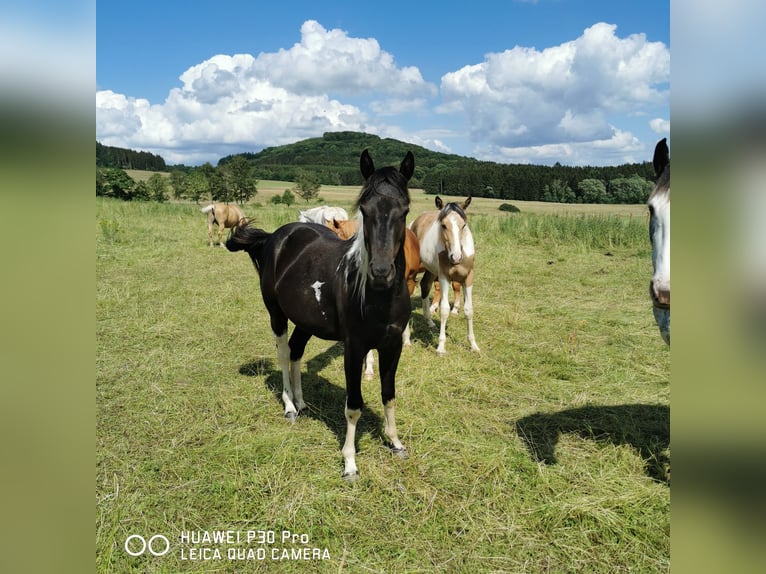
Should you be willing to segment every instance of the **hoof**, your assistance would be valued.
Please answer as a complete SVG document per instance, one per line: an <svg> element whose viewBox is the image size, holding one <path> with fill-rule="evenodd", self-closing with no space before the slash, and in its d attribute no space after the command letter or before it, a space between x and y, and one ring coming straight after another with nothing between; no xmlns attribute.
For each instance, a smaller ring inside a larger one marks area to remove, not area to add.
<svg viewBox="0 0 766 574"><path fill-rule="evenodd" d="M404 460L409 458L409 455L407 450L406 447L397 448L391 447L391 452L399 458Z"/></svg>
<svg viewBox="0 0 766 574"><path fill-rule="evenodd" d="M286 419L287 418L293 425L295 423L298 417L298 413L296 412L288 412L284 414Z"/></svg>
<svg viewBox="0 0 766 574"><path fill-rule="evenodd" d="M342 480L348 483L351 483L356 482L359 476L359 472L355 470L355 472L348 473L344 472L342 475Z"/></svg>

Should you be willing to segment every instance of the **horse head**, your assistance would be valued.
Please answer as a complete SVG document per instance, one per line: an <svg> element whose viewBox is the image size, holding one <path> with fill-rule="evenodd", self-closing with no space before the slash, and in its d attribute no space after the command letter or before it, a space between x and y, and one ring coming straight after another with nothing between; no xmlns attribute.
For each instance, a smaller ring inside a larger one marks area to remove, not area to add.
<svg viewBox="0 0 766 574"><path fill-rule="evenodd" d="M670 345L670 170L669 151L665 137L656 144L653 161L654 169L658 179L647 203L650 216L649 233L652 249L653 274L650 284L650 295L653 305L653 312L662 337Z"/></svg>
<svg viewBox="0 0 766 574"><path fill-rule="evenodd" d="M460 206L457 202L452 202L445 204L438 195L435 199L435 205L440 211L438 218L440 226L440 234L450 261L454 265L459 264L463 257L462 242L462 236L467 224L467 218L464 210L470 205L471 201L470 195Z"/></svg>
<svg viewBox="0 0 766 574"><path fill-rule="evenodd" d="M401 256L402 276L404 263L403 248L406 225L406 218L409 211L410 199L407 183L414 173L414 155L408 151L398 170L392 167L386 167L376 170L368 152L365 148L360 157L360 168L365 181L356 205L359 223L356 240L361 258L360 272L367 275L362 280L369 283L372 288L379 290L391 288L397 275L396 266L397 259Z"/></svg>

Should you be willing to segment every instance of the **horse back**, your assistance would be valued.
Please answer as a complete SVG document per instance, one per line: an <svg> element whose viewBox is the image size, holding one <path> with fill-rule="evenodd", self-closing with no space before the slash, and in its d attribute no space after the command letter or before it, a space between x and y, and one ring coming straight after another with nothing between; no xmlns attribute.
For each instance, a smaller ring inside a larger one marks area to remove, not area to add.
<svg viewBox="0 0 766 574"><path fill-rule="evenodd" d="M261 287L264 301L270 310L277 308L300 329L324 339L342 340L341 323L345 311L339 302L344 301L345 277L342 271L342 263L349 244L341 240L326 226L310 223L291 223L277 229L273 234L267 247L261 272Z"/></svg>

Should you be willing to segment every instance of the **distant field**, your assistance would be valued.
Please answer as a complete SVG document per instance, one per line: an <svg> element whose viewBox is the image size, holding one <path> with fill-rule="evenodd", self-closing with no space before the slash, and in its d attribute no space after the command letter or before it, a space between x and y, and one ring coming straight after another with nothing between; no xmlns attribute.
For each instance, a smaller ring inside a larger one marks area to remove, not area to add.
<svg viewBox="0 0 766 574"><path fill-rule="evenodd" d="M645 205L577 204L567 204L474 198L470 208L470 213L481 214L495 214L502 203L511 203L524 212L543 214L587 214L633 216L646 216L647 210ZM322 186L320 190L321 201L309 204L314 205L322 202L348 208L353 204L361 187L347 186ZM293 188L294 184L289 182L270 180L259 180L257 185L258 193L250 202L257 204L267 204L274 195L280 195L287 189ZM412 206L411 212L419 212L434 208L434 196L426 195L421 189L411 189ZM154 172L135 170L125 170L133 179L140 181L148 179ZM444 201L462 201L466 197L443 195ZM298 198L295 209L299 209L307 204Z"/></svg>
<svg viewBox="0 0 766 574"><path fill-rule="evenodd" d="M417 296L412 299L413 345L403 351L397 377L397 427L410 459L400 460L384 448L379 382L362 382L366 404L357 434L359 481L343 483L341 447L345 433L342 346L312 338L304 356L303 387L308 409L293 426L283 418L280 372L256 273L247 255L208 246L205 220L195 204L132 202L96 198L94 231L96 272L96 572L105 573L148 572L389 572L601 572L670 572L670 350L660 339L646 291L652 266L646 228L642 206L624 217L590 211L591 206L558 206L562 215L543 212L551 206L518 202L522 214L500 213L494 201L477 199L469 219L476 239L475 330L481 354L469 352L463 316L449 318L446 357L435 355L437 333L425 325ZM261 182L257 203L245 208L267 230L294 219L296 209L269 205L265 199L284 190L284 182ZM131 535L168 537L169 553L132 557L124 549ZM192 543L183 532L228 531L242 533L242 541ZM321 192L328 202L349 206L358 190L329 188ZM248 530L277 536L261 545L243 540ZM191 552L220 550L221 559L191 560ZM308 548L310 559L281 559L282 552ZM432 200L415 191L414 216ZM266 552L264 559L246 560L248 548ZM281 541L284 530L298 535L298 541ZM327 555L311 559L314 548Z"/></svg>

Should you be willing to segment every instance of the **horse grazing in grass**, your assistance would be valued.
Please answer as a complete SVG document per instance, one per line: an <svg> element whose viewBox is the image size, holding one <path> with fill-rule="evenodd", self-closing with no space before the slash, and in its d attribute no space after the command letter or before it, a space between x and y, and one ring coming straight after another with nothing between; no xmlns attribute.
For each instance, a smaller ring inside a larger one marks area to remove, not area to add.
<svg viewBox="0 0 766 574"><path fill-rule="evenodd" d="M222 237L225 228L234 228L240 224L247 224L247 219L242 211L238 206L222 203L212 203L199 210L203 213L208 213L208 233L210 246L213 247L213 225L218 224L218 244L223 246Z"/></svg>
<svg viewBox="0 0 766 574"><path fill-rule="evenodd" d="M438 195L434 200L437 210L424 213L417 217L410 226L420 242L420 255L425 272L421 281L421 291L423 314L430 327L435 327L430 315L429 292L434 279L438 278L441 292L440 311L440 332L437 350L438 354L445 354L446 326L450 310L447 294L450 282L459 282L464 288L464 312L467 323L468 338L472 351L480 351L474 336L472 293L474 274L475 247L472 234L468 226L465 211L472 201L470 196L461 204L453 202L445 204Z"/></svg>
<svg viewBox="0 0 766 574"><path fill-rule="evenodd" d="M405 279L407 283L410 298L414 292L418 273L422 270L419 252L419 243L417 237L408 227L405 231L404 249L405 259ZM330 227L342 240L348 240L355 236L359 223L355 220L341 220L333 219ZM367 380L373 379L373 355L371 350L366 357L364 375ZM405 338L404 344L410 344L409 338Z"/></svg>
<svg viewBox="0 0 766 574"><path fill-rule="evenodd" d="M398 438L394 414L395 378L402 348L402 333L410 317L410 302L405 279L405 232L410 200L407 184L414 171L414 158L411 152L407 153L399 168L387 167L376 170L366 149L360 156L360 168L365 181L356 204L359 229L353 241L342 241L326 226L296 222L282 226L272 233L250 226L238 226L225 244L230 251L244 250L249 254L259 275L263 301L269 313L283 379L283 399L286 417L294 421L305 406L302 394L300 364L307 343L313 335L328 340L343 341L346 394L345 414L347 430L342 452L344 460L343 478L352 479L358 475L355 459L355 434L362 407L361 379L363 358L373 348L379 352L381 389L385 423L384 431L394 453L404 457L407 451ZM288 319L295 327L288 341Z"/></svg>
<svg viewBox="0 0 766 574"><path fill-rule="evenodd" d="M652 247L653 276L650 282L649 292L653 305L653 313L663 339L669 346L670 342L670 168L669 151L665 137L656 144L653 160L653 166L658 180L647 201L650 216L649 227L649 234Z"/></svg>
<svg viewBox="0 0 766 574"><path fill-rule="evenodd" d="M306 223L311 222L323 225L331 226L331 222L334 220L349 220L348 214L343 208L330 206L325 205L305 210L299 210L299 217L298 221Z"/></svg>

